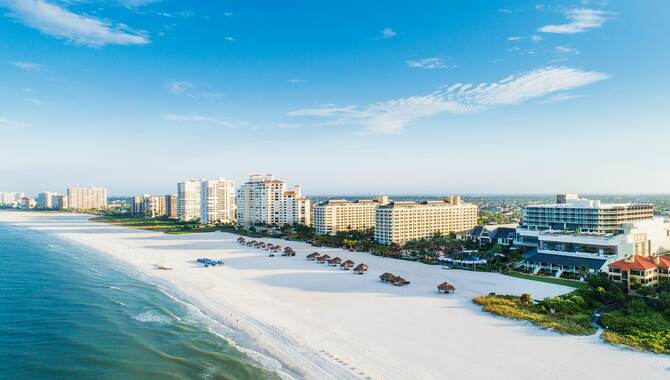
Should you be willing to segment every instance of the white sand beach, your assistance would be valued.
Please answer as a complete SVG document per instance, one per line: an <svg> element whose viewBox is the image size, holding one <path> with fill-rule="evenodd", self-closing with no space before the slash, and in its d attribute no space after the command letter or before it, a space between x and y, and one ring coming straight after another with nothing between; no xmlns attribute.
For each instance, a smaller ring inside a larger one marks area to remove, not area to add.
<svg viewBox="0 0 670 380"><path fill-rule="evenodd" d="M670 379L670 357L634 351L605 344L596 336L574 337L540 329L529 324L488 315L471 302L473 296L490 293L517 294L529 292L537 299L569 292L571 288L514 278L492 273L444 270L439 267L328 248L315 248L306 244L269 239L263 240L294 248L298 252L295 257L268 257L268 252L237 245L235 235L221 232L175 235L124 228L88 221L87 215L32 213L0 211L0 222L45 231L97 250L168 286L206 312L243 331L288 366L310 379L578 379ZM368 264L370 268L363 276L306 260L305 255L314 251ZM383 283L377 277L389 271L412 282L403 288ZM205 268L194 262L199 256L225 260L224 267ZM446 280L455 285L456 294L437 294L436 286ZM156 270L153 265L161 263L173 267L171 271Z"/></svg>

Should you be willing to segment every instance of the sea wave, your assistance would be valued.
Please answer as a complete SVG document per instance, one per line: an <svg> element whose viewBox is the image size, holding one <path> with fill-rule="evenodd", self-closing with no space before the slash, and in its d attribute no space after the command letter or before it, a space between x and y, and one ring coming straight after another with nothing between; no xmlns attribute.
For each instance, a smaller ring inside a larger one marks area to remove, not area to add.
<svg viewBox="0 0 670 380"><path fill-rule="evenodd" d="M165 324L172 323L173 319L166 315L157 313L153 311L145 311L132 317L139 322L148 323L152 323Z"/></svg>

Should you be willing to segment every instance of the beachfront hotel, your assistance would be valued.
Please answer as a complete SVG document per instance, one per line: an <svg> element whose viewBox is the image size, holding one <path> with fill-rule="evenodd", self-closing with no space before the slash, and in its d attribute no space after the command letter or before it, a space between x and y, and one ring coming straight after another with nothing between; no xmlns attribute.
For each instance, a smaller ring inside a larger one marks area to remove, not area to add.
<svg viewBox="0 0 670 380"><path fill-rule="evenodd" d="M235 189L235 181L223 178L215 178L201 181L201 204L200 208L201 212L201 224L211 224L217 222L226 224L235 223L236 218Z"/></svg>
<svg viewBox="0 0 670 380"><path fill-rule="evenodd" d="M198 180L189 180L177 183L177 215L180 220L187 221L193 221L198 219L202 216L200 215L201 205L201 188L202 182Z"/></svg>
<svg viewBox="0 0 670 380"><path fill-rule="evenodd" d="M403 244L408 241L429 238L438 234L460 233L471 229L477 224L478 208L475 204L462 202L459 196L449 196L442 200L436 201L412 202L414 201L392 202L376 207L374 237L377 242L383 244Z"/></svg>
<svg viewBox="0 0 670 380"><path fill-rule="evenodd" d="M354 201L340 200L329 200L318 204L313 207L313 214L312 221L316 233L334 235L341 231L360 230L370 230L374 228L375 222L375 212L378 206L389 203L388 197L384 196L380 196L372 200L358 200Z"/></svg>
<svg viewBox="0 0 670 380"><path fill-rule="evenodd" d="M237 223L246 226L261 223L272 225L297 224L311 225L311 202L302 194L300 186L294 186L291 190L287 190L286 182L280 179L276 179L270 174L265 175L252 175L237 191Z"/></svg>
<svg viewBox="0 0 670 380"><path fill-rule="evenodd" d="M559 277L563 272L577 273L582 268L588 268L589 273L606 269L607 263L633 255L647 256L661 254L670 249L670 222L663 218L654 218L653 213L653 205L644 203L630 203L608 204L595 200L582 199L575 195L558 195L556 204L531 205L524 207L521 224L516 231L515 244L530 248L525 258L524 266L536 272L542 270L550 272Z"/></svg>
<svg viewBox="0 0 670 380"><path fill-rule="evenodd" d="M107 192L106 188L90 187L73 187L67 189L68 208L78 210L103 210L107 208Z"/></svg>

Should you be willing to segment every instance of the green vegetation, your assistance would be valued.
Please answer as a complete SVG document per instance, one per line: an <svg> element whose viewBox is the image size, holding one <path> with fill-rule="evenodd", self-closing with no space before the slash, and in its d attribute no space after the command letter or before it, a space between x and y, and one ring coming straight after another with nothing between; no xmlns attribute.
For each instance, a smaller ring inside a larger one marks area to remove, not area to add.
<svg viewBox="0 0 670 380"><path fill-rule="evenodd" d="M597 309L607 306L600 319L600 323L604 329L602 336L605 341L614 344L618 344L658 353L670 353L670 283L664 281L653 292L657 294L657 298L625 295L623 287L609 280L606 274L588 277L587 283L569 294L545 299L535 303L529 302L530 295L525 294L520 297L503 295L494 295L475 297L473 301L482 306L483 310L498 315L521 320L526 320L536 325L573 335L587 335L596 331L591 324L591 317Z"/></svg>
<svg viewBox="0 0 670 380"><path fill-rule="evenodd" d="M571 280L560 278L542 276L522 273L520 272L509 272L508 275L513 277L542 282L555 284L559 285L570 286L568 287L578 288L584 285L584 283L575 280Z"/></svg>
<svg viewBox="0 0 670 380"><path fill-rule="evenodd" d="M204 226L194 222L185 222L173 219L165 218L153 218L137 217L118 215L108 215L106 216L94 217L89 220L106 223L114 225L146 230L157 231L174 234L205 232L211 232L218 229L212 226Z"/></svg>

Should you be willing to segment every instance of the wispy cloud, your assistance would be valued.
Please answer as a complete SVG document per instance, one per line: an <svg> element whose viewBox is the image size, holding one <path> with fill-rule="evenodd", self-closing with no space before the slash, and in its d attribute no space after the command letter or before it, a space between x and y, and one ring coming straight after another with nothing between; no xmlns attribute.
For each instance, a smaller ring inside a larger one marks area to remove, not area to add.
<svg viewBox="0 0 670 380"><path fill-rule="evenodd" d="M89 16L77 14L55 4L42 0L8 0L4 3L10 10L9 15L25 25L57 38L64 39L76 44L92 47L101 47L108 44L129 45L144 45L150 42L144 33L134 31L124 24L114 24Z"/></svg>
<svg viewBox="0 0 670 380"><path fill-rule="evenodd" d="M236 40L235 38L230 36L226 36L225 38L224 36L224 40L228 42L235 42Z"/></svg>
<svg viewBox="0 0 670 380"><path fill-rule="evenodd" d="M584 97L586 95L579 94L575 94L561 93L549 97L545 99L538 101L538 104L546 104L557 103Z"/></svg>
<svg viewBox="0 0 670 380"><path fill-rule="evenodd" d="M7 118L0 117L0 128L13 128L26 127L29 125L26 123L20 122L7 119Z"/></svg>
<svg viewBox="0 0 670 380"><path fill-rule="evenodd" d="M507 38L508 41L518 41L523 40L527 37L521 36L512 36Z"/></svg>
<svg viewBox="0 0 670 380"><path fill-rule="evenodd" d="M195 87L193 83L185 81L171 81L166 83L165 82L165 86L168 91L169 92L174 95L181 96L183 95L195 98L191 91Z"/></svg>
<svg viewBox="0 0 670 380"><path fill-rule="evenodd" d="M290 84L297 84L304 83L305 81L304 79L298 78L291 78L285 81Z"/></svg>
<svg viewBox="0 0 670 380"><path fill-rule="evenodd" d="M127 7L131 8L138 7L142 6L161 1L162 0L118 0L119 3Z"/></svg>
<svg viewBox="0 0 670 380"><path fill-rule="evenodd" d="M380 38L385 39L387 39L395 37L397 34L393 29L389 28L386 28L380 31Z"/></svg>
<svg viewBox="0 0 670 380"><path fill-rule="evenodd" d="M439 57L424 58L426 59L415 60L405 61L409 67L423 69L433 69L452 68L456 66L451 65L447 65L443 59Z"/></svg>
<svg viewBox="0 0 670 380"><path fill-rule="evenodd" d="M24 71L33 72L39 71L46 67L45 66L45 65L32 62L20 61L10 61L9 63L14 66Z"/></svg>
<svg viewBox="0 0 670 380"><path fill-rule="evenodd" d="M592 29L601 27L608 19L606 12L583 8L577 8L566 11L565 14L569 22L562 24L545 25L537 30L544 33L573 34L580 33Z"/></svg>
<svg viewBox="0 0 670 380"><path fill-rule="evenodd" d="M363 106L354 106L338 107L334 105L326 105L316 108L301 109L289 112L287 116L298 117L316 117L328 119L318 125L363 125L368 132L395 133L400 131L416 119L432 116L443 113L464 113L473 112L496 106L517 104L557 92L577 88L608 78L606 74L593 71L586 71L565 67L546 67L527 72L520 75L513 75L493 83L465 84L460 83L444 87L428 95L414 96L375 103Z"/></svg>
<svg viewBox="0 0 670 380"><path fill-rule="evenodd" d="M232 12L223 12L223 15L226 17L231 17L236 13Z"/></svg>
<svg viewBox="0 0 670 380"><path fill-rule="evenodd" d="M163 114L162 116L164 120L176 122L189 123L198 123L207 124L226 127L229 128L237 128L237 125L222 119L207 116L196 114L187 115L175 114Z"/></svg>

